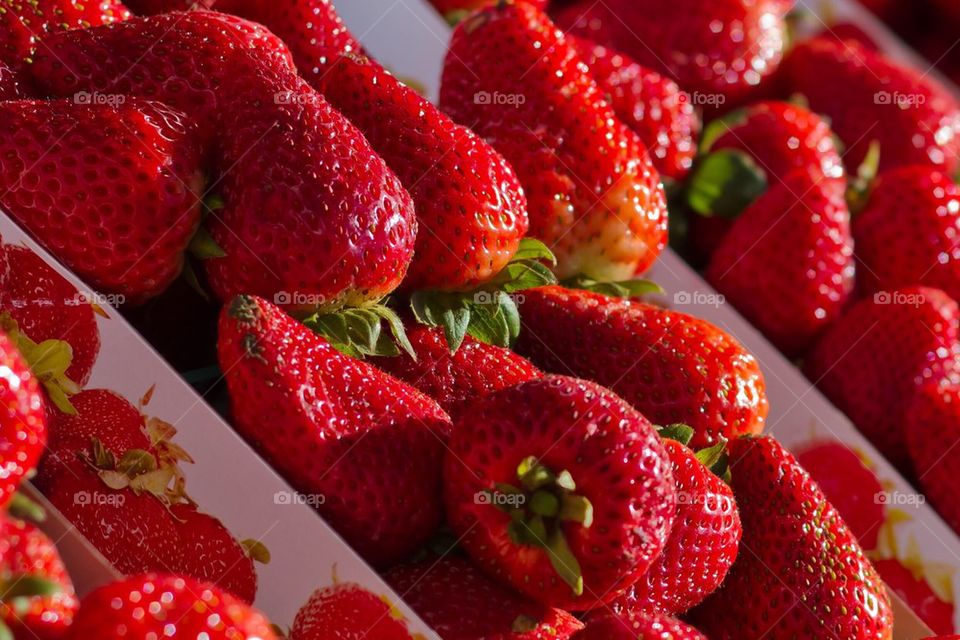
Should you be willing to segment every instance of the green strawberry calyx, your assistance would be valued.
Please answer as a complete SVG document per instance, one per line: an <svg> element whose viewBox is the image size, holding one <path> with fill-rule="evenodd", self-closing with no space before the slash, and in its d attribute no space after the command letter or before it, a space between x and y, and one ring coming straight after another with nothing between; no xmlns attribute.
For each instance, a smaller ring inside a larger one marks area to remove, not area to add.
<svg viewBox="0 0 960 640"><path fill-rule="evenodd" d="M27 614L36 598L47 598L57 596L63 592L62 586L56 582L39 574L25 573L8 574L0 578L0 591L3 595L0 599L2 606L16 617L20 617ZM14 640L14 635L8 626L0 620L0 640Z"/></svg>
<svg viewBox="0 0 960 640"><path fill-rule="evenodd" d="M879 142L874 139L870 144L862 162L858 168L855 176L851 176L849 180L846 195L848 206L852 214L857 214L865 208L871 194L879 172L881 156L881 150Z"/></svg>
<svg viewBox="0 0 960 640"><path fill-rule="evenodd" d="M726 438L720 436L717 444L694 452L696 459L715 475L729 484L731 476L729 465L729 455ZM677 423L669 425L658 427L658 433L662 439L674 440L687 447L695 434L695 429L685 424Z"/></svg>
<svg viewBox="0 0 960 640"><path fill-rule="evenodd" d="M415 319L422 324L442 328L451 353L456 353L467 335L483 342L508 348L520 333L520 316L516 301L523 290L554 284L558 281L549 267L556 266L556 257L541 241L531 238L524 238L508 264L490 280L470 291L417 291L411 297L410 303Z"/></svg>
<svg viewBox="0 0 960 640"><path fill-rule="evenodd" d="M303 324L327 340L335 348L349 356L361 359L367 356L395 356L400 354L401 349L416 361L416 353L406 334L402 321L396 312L387 305L385 301L354 307L347 307L331 312L320 312L310 315L303 319ZM384 322L389 331L383 331Z"/></svg>
<svg viewBox="0 0 960 640"><path fill-rule="evenodd" d="M719 149L699 158L687 182L685 199L687 206L697 214L706 217L716 216L728 219L735 218L768 189L767 173L745 152L735 149Z"/></svg>
<svg viewBox="0 0 960 640"><path fill-rule="evenodd" d="M569 289L577 289L589 291L616 298L640 298L648 295L665 293L664 288L652 280L644 279L635 279L609 282L605 281L597 281L581 275L573 278L562 281L561 285Z"/></svg>
<svg viewBox="0 0 960 640"><path fill-rule="evenodd" d="M516 544L541 548L545 551L555 571L571 588L576 597L582 595L584 587L582 572L579 562L567 543L564 531L565 525L576 524L588 528L593 524L593 507L589 499L576 493L576 484L571 474L566 470L556 473L534 456L529 456L521 461L517 469L517 484L497 483L495 489L486 491L487 503L509 514L508 536Z"/></svg>
<svg viewBox="0 0 960 640"><path fill-rule="evenodd" d="M29 366L33 374L45 390L51 402L62 412L69 415L76 415L76 411L68 399L81 391L80 387L66 375L73 361L73 350L70 344L63 340L50 339L37 343L20 330L17 322L6 311L0 314L0 326L14 344Z"/></svg>

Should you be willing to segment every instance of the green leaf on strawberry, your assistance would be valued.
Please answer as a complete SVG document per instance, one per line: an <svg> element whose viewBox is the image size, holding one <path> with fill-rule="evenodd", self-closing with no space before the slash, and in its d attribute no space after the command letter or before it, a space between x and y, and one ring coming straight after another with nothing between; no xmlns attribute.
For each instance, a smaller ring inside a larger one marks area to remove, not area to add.
<svg viewBox="0 0 960 640"><path fill-rule="evenodd" d="M314 313L303 320L304 325L323 337L341 352L353 357L362 359L367 356L394 356L400 354L400 348L416 360L416 354L406 335L402 322L397 314L382 301L358 307L348 307L332 312ZM382 331L382 324L386 322L389 333Z"/></svg>
<svg viewBox="0 0 960 640"><path fill-rule="evenodd" d="M562 282L567 289L578 289L590 291L617 298L628 298L641 297L652 294L662 294L666 291L656 282L645 279L636 279L612 282L597 281L583 276L579 276Z"/></svg>
<svg viewBox="0 0 960 640"><path fill-rule="evenodd" d="M42 384L51 402L61 411L69 415L75 415L76 411L70 402L69 397L81 391L80 387L66 375L73 360L73 349L67 341L51 339L37 343L20 331L17 322L5 311L0 316L0 327L13 341L18 350L23 356L37 380Z"/></svg>
<svg viewBox="0 0 960 640"><path fill-rule="evenodd" d="M704 216L719 216L725 218L734 218L758 197L767 190L768 184L766 173L748 154L736 149L722 149L702 157L697 163L689 180L687 190L687 204L693 211Z"/></svg>

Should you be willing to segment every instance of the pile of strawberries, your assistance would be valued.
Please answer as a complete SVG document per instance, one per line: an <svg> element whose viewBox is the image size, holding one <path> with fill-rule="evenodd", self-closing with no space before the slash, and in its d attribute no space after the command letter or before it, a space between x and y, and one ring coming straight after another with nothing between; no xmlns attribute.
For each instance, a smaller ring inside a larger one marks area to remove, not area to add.
<svg viewBox="0 0 960 640"><path fill-rule="evenodd" d="M763 432L769 408L759 362L734 338L705 320L643 300L660 288L640 278L670 242L822 389L893 462L910 471L960 532L959 469L950 451L960 436L960 337L958 333L960 190L950 178L960 165L960 105L947 88L871 48L832 32L787 47L789 0L435 1L454 28L437 108L371 58L325 0L244 0L100 2L0 0L0 207L81 279L129 308L160 309L182 300L181 280L199 292L165 329L184 342L213 334L230 423L445 640L507 639L891 639L894 619L885 585L842 516L792 454ZM54 547L34 526L7 515L0 534L1 618L16 637L273 640L279 632L249 606L258 590L255 562L270 559L261 544L237 540L190 498L180 465L192 460L173 440L174 426L148 416L149 390L137 406L108 390L86 388L99 348L95 306L27 248L5 245L0 293L0 353L4 360L0 501L17 505L16 486L40 462L34 484L127 579L93 592L79 605ZM288 629L291 640L413 638L394 603L355 584L339 582L314 593Z"/></svg>

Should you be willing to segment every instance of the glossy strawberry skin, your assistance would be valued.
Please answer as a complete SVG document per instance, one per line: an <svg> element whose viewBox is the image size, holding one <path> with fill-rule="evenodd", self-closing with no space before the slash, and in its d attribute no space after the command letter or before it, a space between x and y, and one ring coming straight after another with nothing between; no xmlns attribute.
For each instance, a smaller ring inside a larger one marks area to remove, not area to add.
<svg viewBox="0 0 960 640"><path fill-rule="evenodd" d="M404 284L404 289L468 290L489 279L501 270L515 253L529 225L525 195L513 170L503 157L471 131L454 123L414 90L406 86L375 62L364 58L341 56L334 61L316 86L326 98L360 130L378 153L396 173L413 198L418 221L418 232L415 253Z"/></svg>
<svg viewBox="0 0 960 640"><path fill-rule="evenodd" d="M370 562L384 566L399 561L423 544L438 526L441 516L439 504L441 450L451 423L441 408L420 392L364 363L339 353L324 340L268 302L243 295L225 307L221 315L218 351L230 394L234 427L301 492L324 497L319 512Z"/></svg>
<svg viewBox="0 0 960 640"><path fill-rule="evenodd" d="M467 336L455 354L451 354L442 329L416 324L407 326L407 335L417 355L416 361L405 354L392 357L377 357L370 361L380 369L420 390L438 402L452 416L466 402L474 398L542 376L541 372L531 363L508 349L484 343Z"/></svg>
<svg viewBox="0 0 960 640"><path fill-rule="evenodd" d="M0 617L16 637L33 638L40 640L54 640L63 636L77 612L79 605L71 579L53 541L33 524L4 516L0 540L0 556L4 581L18 576L28 575L50 581L59 587L58 594L32 597L25 605L9 603L0 604Z"/></svg>
<svg viewBox="0 0 960 640"><path fill-rule="evenodd" d="M873 443L888 460L901 469L909 468L904 432L908 405L921 386L928 382L937 382L956 370L958 319L957 303L939 290L921 287L909 287L862 300L855 304L828 329L809 354L804 367L807 376Z"/></svg>
<svg viewBox="0 0 960 640"><path fill-rule="evenodd" d="M960 505L957 501L957 492L960 487L960 466L956 457L950 454L950 449L960 438L960 388L953 384L946 383L926 385L910 404L907 414L904 430L913 470L924 492L947 523L956 531L960 532Z"/></svg>
<svg viewBox="0 0 960 640"><path fill-rule="evenodd" d="M47 441L48 428L43 394L28 366L7 336L0 331L0 365L6 374L0 379L0 468L3 472L0 478L0 508L8 503L22 480L35 468L42 454Z"/></svg>
<svg viewBox="0 0 960 640"><path fill-rule="evenodd" d="M0 100L15 100L23 97L20 81L17 73L9 66L0 61Z"/></svg>
<svg viewBox="0 0 960 640"><path fill-rule="evenodd" d="M94 309L89 297L85 297L68 281L47 264L35 253L26 247L14 245L5 245L0 248L10 269L0 279L0 312L8 314L16 323L19 331L32 341L39 343L51 339L64 340L71 346L73 357L66 375L77 384L83 387L88 381L100 349L100 337Z"/></svg>
<svg viewBox="0 0 960 640"><path fill-rule="evenodd" d="M728 438L762 432L768 409L764 379L756 359L733 338L711 324L688 315L647 304L607 297L599 294L556 287L546 287L525 291L521 310L524 326L515 349L546 371L576 375L605 384L659 425L686 423L696 430L690 445L697 449L717 443L719 435Z"/></svg>
<svg viewBox="0 0 960 640"><path fill-rule="evenodd" d="M690 625L664 615L651 614L615 616L609 614L590 621L585 629L574 636L574 640L706 640L706 637Z"/></svg>
<svg viewBox="0 0 960 640"><path fill-rule="evenodd" d="M79 104L74 100L0 103L0 205L64 263L98 290L121 294L134 303L159 294L179 274L188 242L199 225L202 177L193 127L182 113L160 103L120 99L121 104Z"/></svg>
<svg viewBox="0 0 960 640"><path fill-rule="evenodd" d="M440 98L441 107L458 122L472 128L506 158L516 171L527 195L531 235L545 242L558 257L557 275L562 278L582 274L603 280L623 280L645 271L663 249L667 235L665 198L660 180L640 139L617 119L572 46L545 15L526 3L490 7L466 19L455 30L446 60Z"/></svg>
<svg viewBox="0 0 960 640"><path fill-rule="evenodd" d="M613 0L602 3L580 0L572 3L561 3L552 14L563 30L589 39L629 55L640 63L678 82L681 88L702 97L706 106L715 110L744 101L757 92L757 86L775 71L781 60L784 44L786 6L774 0L724 0L707 4L694 0Z"/></svg>
<svg viewBox="0 0 960 640"><path fill-rule="evenodd" d="M454 556L438 559L431 558L412 564L396 566L386 574L385 579L429 626L445 640L566 640L583 627L582 623L569 613L528 600L487 576L468 561ZM537 624L534 629L521 632L513 630L514 624L523 617Z"/></svg>
<svg viewBox="0 0 960 640"><path fill-rule="evenodd" d="M866 295L918 284L942 289L956 300L960 295L960 250L956 246L956 239L960 231L960 187L945 173L932 167L914 166L884 172L876 181L865 209L855 217L853 228L859 264L858 285Z"/></svg>
<svg viewBox="0 0 960 640"><path fill-rule="evenodd" d="M707 281L786 354L792 357L803 353L841 313L853 289L855 265L850 227L850 213L845 200L843 181L797 171L778 182L740 214L713 254L706 270Z"/></svg>
<svg viewBox="0 0 960 640"><path fill-rule="evenodd" d="M699 124L691 97L680 89L676 83L664 76L639 64L624 54L580 38L570 36L584 62L619 119L634 131L646 146L655 167L662 176L678 180L682 179L690 170L697 150L695 141Z"/></svg>
<svg viewBox="0 0 960 640"><path fill-rule="evenodd" d="M398 618L388 602L378 595L355 583L341 583L316 590L297 613L290 631L290 640L347 640L351 638L370 638L378 640L413 640L404 621Z"/></svg>
<svg viewBox="0 0 960 640"><path fill-rule="evenodd" d="M913 164L937 165L952 174L960 164L960 105L948 90L929 77L851 42L840 43L829 39L817 38L800 44L791 51L783 66L783 81L788 91L802 93L809 101L811 110L827 115L835 132L848 146L844 156L848 169L852 170L860 165L871 141L879 141L881 151L881 170Z"/></svg>
<svg viewBox="0 0 960 640"><path fill-rule="evenodd" d="M127 574L165 570L213 582L249 603L256 596L257 580L253 563L240 545L219 521L188 504L177 504L168 509L155 497L146 493L136 495L131 489L111 490L80 455L89 451L92 439L96 438L117 457L134 448L156 453L144 429L144 417L135 406L111 391L92 389L73 396L70 400L77 411L76 417L59 414L51 424L50 446L35 480L36 485L68 521L121 572Z"/></svg>
<svg viewBox="0 0 960 640"><path fill-rule="evenodd" d="M737 557L742 530L738 509L730 487L698 461L691 450L676 441L665 439L663 444L671 460L671 467L677 490L678 502L675 524L664 549L651 568L624 594L604 608L599 609L592 615L602 617L611 610L628 614L646 612L680 614L697 605L720 586Z"/></svg>
<svg viewBox="0 0 960 640"><path fill-rule="evenodd" d="M722 587L693 613L693 621L713 640L766 637L772 640L822 637L824 631L849 640L890 640L893 620L886 588L845 523L814 482L790 453L770 437L738 439L730 443L732 483L743 523L743 550Z"/></svg>
<svg viewBox="0 0 960 640"><path fill-rule="evenodd" d="M202 637L211 640L277 640L270 624L263 615L212 584L201 582L190 578L158 574L146 574L126 578L93 591L83 599L81 609L66 640L83 640L91 638L114 638L118 640L136 640L173 634L179 637Z"/></svg>
<svg viewBox="0 0 960 640"><path fill-rule="evenodd" d="M665 452L648 420L613 393L593 383L561 376L548 376L490 394L468 404L457 417L444 466L444 495L449 525L460 538L460 542L480 568L541 603L571 610L585 610L610 601L637 580L650 566L664 546L676 516L676 493ZM495 484L516 482L518 465L530 455L557 473L567 469L576 483L576 493L591 501L595 518L590 528L574 522L560 523L568 545L583 571L583 595L577 596L552 567L545 550L513 542L507 530L512 516L476 496L495 489Z"/></svg>

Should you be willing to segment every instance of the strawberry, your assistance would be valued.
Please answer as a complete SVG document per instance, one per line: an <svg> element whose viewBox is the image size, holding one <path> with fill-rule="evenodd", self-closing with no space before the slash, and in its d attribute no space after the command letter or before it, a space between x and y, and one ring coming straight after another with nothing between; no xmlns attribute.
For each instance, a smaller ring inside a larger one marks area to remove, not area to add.
<svg viewBox="0 0 960 640"><path fill-rule="evenodd" d="M468 129L454 123L415 91L406 86L375 62L354 56L339 56L316 85L332 105L351 120L395 172L413 197L419 227L414 258L403 286L408 289L438 289L452 291L470 289L489 280L504 268L516 251L528 227L526 200L514 171L500 155Z"/></svg>
<svg viewBox="0 0 960 640"><path fill-rule="evenodd" d="M429 0L430 3L450 24L455 25L475 11L492 6L496 3L496 0ZM524 0L534 6L539 10L545 11L549 3L549 0Z"/></svg>
<svg viewBox="0 0 960 640"><path fill-rule="evenodd" d="M164 637L201 638L208 640L277 640L270 624L263 615L214 585L186 577L155 574L128 577L95 590L83 599L80 611L65 640L86 640L92 638L114 638L118 640L141 640Z"/></svg>
<svg viewBox="0 0 960 640"><path fill-rule="evenodd" d="M945 600L933 590L923 575L919 574L896 559L874 560L874 566L889 588L909 606L912 611L918 615L929 628L938 633L948 634L954 631L954 605L949 599ZM960 640L960 636L949 635L937 637Z"/></svg>
<svg viewBox="0 0 960 640"><path fill-rule="evenodd" d="M211 289L224 301L241 292L260 293L303 315L377 301L400 284L412 255L416 224L411 197L358 131L276 55L256 56L249 51L256 45L247 31L238 29L238 19L204 10L134 19L119 25L62 33L48 38L32 69L35 79L50 92L73 94L77 89L157 97L187 111L199 124L211 162L211 172L221 177L215 185L224 206L208 216L206 228L217 247L210 247L204 264ZM59 61L73 60L69 70ZM214 140L213 132L226 132Z"/></svg>
<svg viewBox="0 0 960 640"><path fill-rule="evenodd" d="M23 90L19 76L10 66L0 61L0 101L15 100L23 97Z"/></svg>
<svg viewBox="0 0 960 640"><path fill-rule="evenodd" d="M866 295L919 284L942 289L954 299L960 298L960 251L955 244L960 228L960 189L950 176L935 168L922 166L899 168L885 172L877 179L864 209L854 217L853 229L859 263L858 284Z"/></svg>
<svg viewBox="0 0 960 640"><path fill-rule="evenodd" d="M169 424L142 415L140 410L113 392L95 389L76 394L72 399L77 416L60 415L52 422L50 446L35 483L51 502L119 571L127 574L161 569L213 582L248 602L254 600L257 577L246 547L238 542L217 519L199 512L185 492L177 461L191 461L188 455L168 439L176 432Z"/></svg>
<svg viewBox="0 0 960 640"><path fill-rule="evenodd" d="M804 352L840 314L853 288L854 267L853 246L850 229L850 213L844 198L844 184L842 180L824 177L817 172L797 171L787 176L746 208L720 242L706 269L706 280L787 355L796 356Z"/></svg>
<svg viewBox="0 0 960 640"><path fill-rule="evenodd" d="M890 640L892 632L893 618L886 589L851 532L821 490L787 450L770 437L736 439L729 444L732 482L743 525L742 551L722 587L694 612L692 619L710 639L767 638L771 640L827 637L846 640Z"/></svg>
<svg viewBox="0 0 960 640"><path fill-rule="evenodd" d="M905 415L904 432L913 470L924 492L947 523L960 533L960 504L957 491L960 486L960 470L957 457L951 454L951 449L960 438L960 388L954 384L945 383L926 385L910 404Z"/></svg>
<svg viewBox="0 0 960 640"><path fill-rule="evenodd" d="M909 468L904 431L909 414L907 407L923 384L940 380L957 369L956 361L960 348L958 341L958 304L940 290L922 287L910 287L890 292L883 292L855 304L828 329L809 354L805 366L806 374L828 398L852 420L888 460L901 469Z"/></svg>
<svg viewBox="0 0 960 640"><path fill-rule="evenodd" d="M811 443L796 453L797 460L818 484L823 492L838 511L865 550L872 550L877 547L880 530L886 519L886 510L882 501L877 498L885 491L874 471L867 467L857 453L840 441L823 441Z"/></svg>
<svg viewBox="0 0 960 640"><path fill-rule="evenodd" d="M646 146L655 167L663 177L678 180L683 179L692 166L696 150L695 139L699 125L692 99L671 80L650 69L644 67L625 55L581 38L570 37L617 117L635 132Z"/></svg>
<svg viewBox="0 0 960 640"><path fill-rule="evenodd" d="M381 566L400 561L426 541L440 523L439 497L442 442L450 426L448 417L438 405L418 391L366 364L343 354L274 305L252 296L239 296L221 312L218 348L230 395L234 427L301 493L320 496L318 510L367 560Z"/></svg>
<svg viewBox="0 0 960 640"><path fill-rule="evenodd" d="M652 614L650 615L627 615L619 617L611 615L607 615L590 621L585 629L574 636L574 640L706 640L705 636L689 625L667 616Z"/></svg>
<svg viewBox="0 0 960 640"><path fill-rule="evenodd" d="M203 181L193 127L181 112L154 102L118 98L116 104L88 103L95 95L78 93L76 100L0 102L0 194L0 204L41 243L81 277L100 290L117 293L135 303L158 294L181 272L185 250L200 221L199 195Z"/></svg>
<svg viewBox="0 0 960 640"><path fill-rule="evenodd" d="M666 239L667 212L662 184L639 138L618 120L582 64L576 51L543 13L527 3L501 3L471 16L455 29L446 60L440 98L442 108L457 121L471 127L513 164L528 199L531 236L543 240L558 257L557 276L563 279L583 274L597 280L626 280L647 269L663 249Z"/></svg>
<svg viewBox="0 0 960 640"><path fill-rule="evenodd" d="M726 445L722 443L695 454L682 443L670 438L690 439L694 432L683 424L660 430L664 446L670 459L678 497L675 523L664 549L650 569L624 594L610 604L608 609L597 609L601 617L610 609L619 613L650 612L680 614L697 605L720 586L737 556L742 530L738 511L731 489L721 478L726 472Z"/></svg>
<svg viewBox="0 0 960 640"><path fill-rule="evenodd" d="M15 637L51 640L62 637L72 622L79 606L71 579L53 541L33 524L4 516L0 533L0 579L3 585L3 599L0 603L0 620Z"/></svg>
<svg viewBox="0 0 960 640"><path fill-rule="evenodd" d="M61 407L60 394L53 388L59 385L70 391L87 384L100 349L100 337L96 319L96 313L104 313L75 287L31 250L23 246L7 245L0 247L9 266L8 274L0 279L0 324L17 343L30 364L35 376L47 387L49 396ZM62 371L55 371L48 368L58 357L56 346L66 347L64 356L70 365ZM69 382L58 379L57 374L65 375Z"/></svg>
<svg viewBox="0 0 960 640"><path fill-rule="evenodd" d="M531 363L508 349L487 344L468 336L456 353L451 354L442 330L414 324L407 329L407 335L417 356L416 360L405 354L392 357L382 357L371 360L377 367L415 387L438 402L451 416L467 401L531 379L541 377L542 373Z"/></svg>
<svg viewBox="0 0 960 640"><path fill-rule="evenodd" d="M708 106L715 108L744 100L757 92L757 85L775 71L780 62L784 48L786 3L776 0L721 0L705 5L698 0L609 0L601 3L580 0L566 4L560 3L553 16L564 31L588 38L632 57L640 63L669 77Z"/></svg>
<svg viewBox="0 0 960 640"><path fill-rule="evenodd" d="M797 45L786 59L782 68L783 82L789 91L802 93L809 102L811 109L828 117L835 132L847 146L845 157L848 167L858 166L865 158L870 141L879 141L881 153L881 170L913 164L938 165L951 174L960 166L960 105L947 89L929 76L852 42L840 43L832 39L816 38Z"/></svg>
<svg viewBox="0 0 960 640"><path fill-rule="evenodd" d="M4 375L0 380L0 406L4 407L0 415L0 493L0 508L7 505L25 476L33 471L43 452L47 439L47 423L44 399L37 380L33 376L27 363L17 350L13 341L4 333L0 332L0 362Z"/></svg>
<svg viewBox="0 0 960 640"><path fill-rule="evenodd" d="M448 523L477 566L541 603L565 609L586 610L614 599L648 570L664 546L676 516L676 493L665 450L647 419L612 392L594 383L561 376L546 376L472 400L457 417L444 466L444 492Z"/></svg>
<svg viewBox="0 0 960 640"><path fill-rule="evenodd" d="M453 556L424 560L414 564L397 566L385 575L385 579L432 629L446 640L567 640L584 625L567 612L540 604L519 595L491 579L467 561Z"/></svg>
<svg viewBox="0 0 960 640"><path fill-rule="evenodd" d="M762 431L768 410L764 379L756 359L730 336L712 324L685 314L638 302L619 299L590 292L553 287L543 287L525 292L522 308L524 324L516 349L546 371L572 373L607 385L657 424L686 423L696 431L691 444L695 449L718 444L720 436L728 438Z"/></svg>
<svg viewBox="0 0 960 640"><path fill-rule="evenodd" d="M409 632L405 621L384 597L375 594L355 583L339 583L316 590L296 614L290 634L290 640L347 640L363 638L374 640L415 640Z"/></svg>

